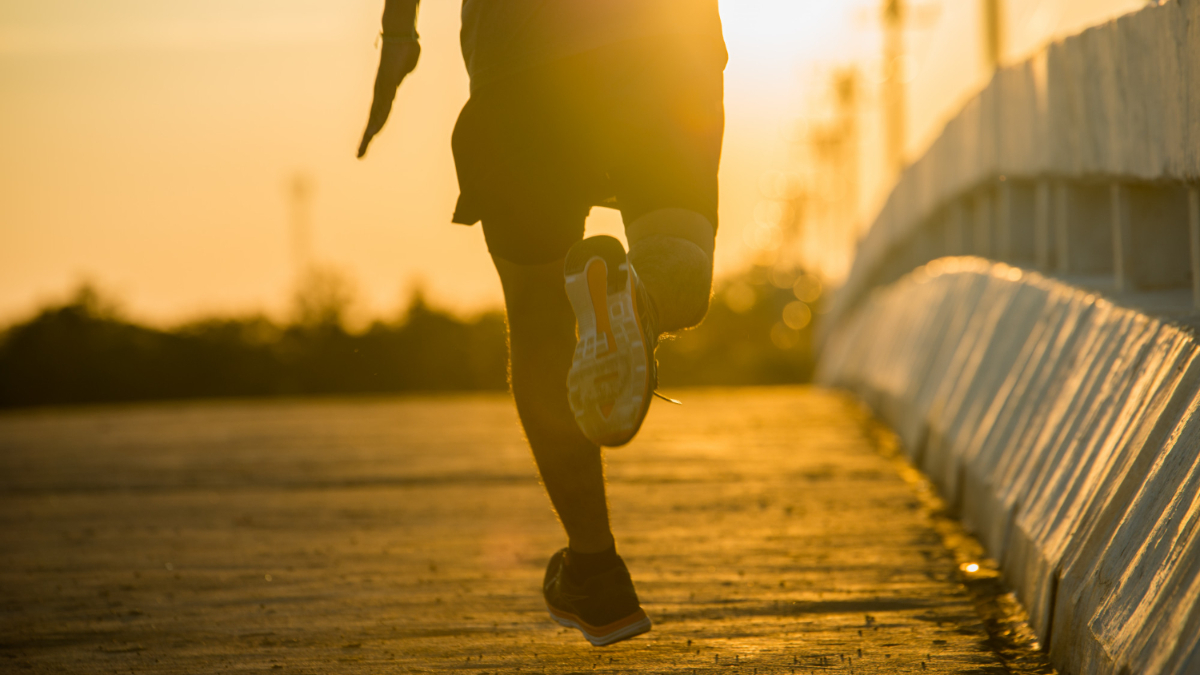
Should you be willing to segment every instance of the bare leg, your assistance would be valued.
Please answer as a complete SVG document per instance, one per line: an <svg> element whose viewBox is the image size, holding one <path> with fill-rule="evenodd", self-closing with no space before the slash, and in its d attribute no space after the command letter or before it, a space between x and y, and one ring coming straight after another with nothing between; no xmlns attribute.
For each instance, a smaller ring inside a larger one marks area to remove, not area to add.
<svg viewBox="0 0 1200 675"><path fill-rule="evenodd" d="M629 258L658 309L659 331L668 332L695 326L701 322L707 311L712 288L714 231L707 219L695 212L682 209L662 209L643 216L627 227L627 234L630 244Z"/></svg>
<svg viewBox="0 0 1200 675"><path fill-rule="evenodd" d="M575 317L564 290L563 260L544 265L524 266L493 258L504 290L508 319L511 384L519 415L548 495L567 533L571 549L580 553L602 552L614 544L609 522L601 450L581 434L568 404L566 383L576 342Z"/></svg>
<svg viewBox="0 0 1200 675"><path fill-rule="evenodd" d="M508 321L511 386L521 420L548 495L566 531L571 549L580 553L602 552L614 545L608 515L601 449L586 439L576 424L568 403L566 382L576 342L575 316L565 292L562 260L542 265L518 265L497 257L493 259L504 289ZM707 312L712 280L713 228L703 216L683 209L665 209L645 215L627 228L631 244L630 259L658 308L660 330L665 332L697 325Z"/></svg>

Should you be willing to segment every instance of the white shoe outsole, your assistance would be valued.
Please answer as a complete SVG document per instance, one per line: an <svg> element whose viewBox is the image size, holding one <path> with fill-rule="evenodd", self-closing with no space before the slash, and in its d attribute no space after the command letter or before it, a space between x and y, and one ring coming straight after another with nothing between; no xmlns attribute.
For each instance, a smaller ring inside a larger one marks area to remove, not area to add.
<svg viewBox="0 0 1200 675"><path fill-rule="evenodd" d="M604 646L648 632L653 627L649 617L644 616L638 621L605 634L595 634L590 632L590 628L581 623L559 615L547 605L548 610L552 619L562 626L579 630L588 641L594 646Z"/></svg>
<svg viewBox="0 0 1200 675"><path fill-rule="evenodd" d="M621 259L616 260L615 250L601 250L581 261L568 258L569 266L565 279L566 291L577 318L578 338L568 379L569 402L581 431L591 440L599 445L618 446L629 442L640 427L645 412L649 386L648 360L642 327L639 322L635 295L636 273L625 258L623 248L614 240Z"/></svg>

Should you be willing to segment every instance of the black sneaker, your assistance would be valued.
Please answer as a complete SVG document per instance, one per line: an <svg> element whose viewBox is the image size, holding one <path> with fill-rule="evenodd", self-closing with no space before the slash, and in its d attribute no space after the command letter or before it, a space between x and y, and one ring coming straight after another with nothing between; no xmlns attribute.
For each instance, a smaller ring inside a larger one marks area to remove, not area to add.
<svg viewBox="0 0 1200 675"><path fill-rule="evenodd" d="M577 319L578 339L568 379L569 402L579 428L590 441L603 446L621 446L633 439L644 420L657 385L657 366L654 355L658 340L656 311L619 241L610 236L594 236L576 243L567 254L564 273L566 290Z"/></svg>
<svg viewBox="0 0 1200 675"><path fill-rule="evenodd" d="M566 568L568 549L564 548L553 555L548 565L543 585L544 596L550 616L562 626L579 629L593 646L605 646L650 631L651 621L640 606L630 575L623 561L611 570L591 577L582 583L577 583L568 576Z"/></svg>

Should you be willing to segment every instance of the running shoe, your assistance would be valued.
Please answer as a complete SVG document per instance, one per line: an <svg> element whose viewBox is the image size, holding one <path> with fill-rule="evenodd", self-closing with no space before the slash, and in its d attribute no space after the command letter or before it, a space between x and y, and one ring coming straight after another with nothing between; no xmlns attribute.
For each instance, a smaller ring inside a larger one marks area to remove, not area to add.
<svg viewBox="0 0 1200 675"><path fill-rule="evenodd" d="M605 646L647 632L651 629L651 622L641 607L631 577L622 559L613 569L594 576L581 583L571 580L566 569L569 552L565 547L553 555L548 565L543 585L543 592L549 613L556 622L566 627L579 629L593 646Z"/></svg>
<svg viewBox="0 0 1200 675"><path fill-rule="evenodd" d="M597 445L614 447L627 444L640 429L657 385L657 368L654 353L659 337L654 307L619 241L610 236L594 236L576 243L567 253L565 265L566 290L577 319L578 339L568 377L569 402L577 423L584 435Z"/></svg>

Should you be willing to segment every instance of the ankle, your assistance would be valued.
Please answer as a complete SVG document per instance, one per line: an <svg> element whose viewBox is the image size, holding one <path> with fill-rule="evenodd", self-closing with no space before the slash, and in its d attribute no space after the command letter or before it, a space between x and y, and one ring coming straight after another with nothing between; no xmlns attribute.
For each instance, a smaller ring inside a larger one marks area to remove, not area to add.
<svg viewBox="0 0 1200 675"><path fill-rule="evenodd" d="M566 570L569 577L576 582L583 582L590 578L608 571L620 565L620 559L616 552L615 543L604 550L591 553L581 553L569 547L566 558Z"/></svg>

